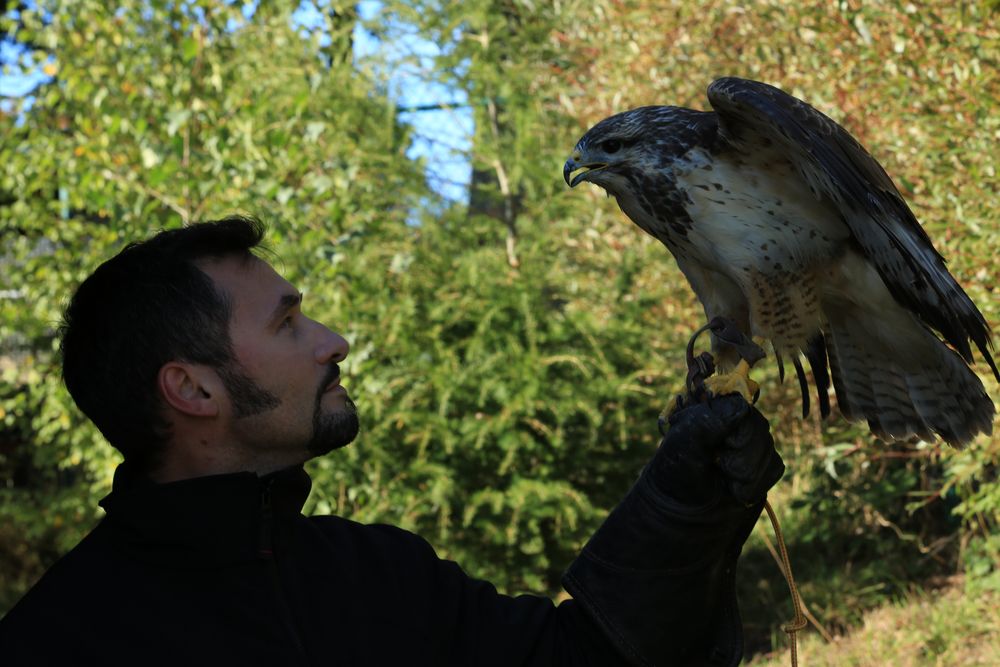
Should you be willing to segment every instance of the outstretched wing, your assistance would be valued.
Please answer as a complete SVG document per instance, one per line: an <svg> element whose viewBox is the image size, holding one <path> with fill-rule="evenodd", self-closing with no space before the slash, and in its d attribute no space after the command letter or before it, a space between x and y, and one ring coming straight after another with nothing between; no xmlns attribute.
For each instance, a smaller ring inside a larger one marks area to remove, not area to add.
<svg viewBox="0 0 1000 667"><path fill-rule="evenodd" d="M971 338L987 361L999 381L1000 374L988 349L992 346L989 327L979 310L946 269L944 261L882 167L843 127L809 105L767 84L736 78L719 78L708 87L708 98L718 116L720 137L734 146L747 149L774 148L800 172L817 196L829 198L869 260L873 263L895 299L936 330L971 364Z"/></svg>

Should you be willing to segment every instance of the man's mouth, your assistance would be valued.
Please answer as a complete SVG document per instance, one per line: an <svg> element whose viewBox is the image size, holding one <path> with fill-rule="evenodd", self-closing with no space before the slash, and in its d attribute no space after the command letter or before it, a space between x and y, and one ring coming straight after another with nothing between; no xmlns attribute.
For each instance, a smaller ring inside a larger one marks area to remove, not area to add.
<svg viewBox="0 0 1000 667"><path fill-rule="evenodd" d="M332 365L327 375L327 384L324 386L323 393L326 393L340 386L340 376L339 367L335 365Z"/></svg>

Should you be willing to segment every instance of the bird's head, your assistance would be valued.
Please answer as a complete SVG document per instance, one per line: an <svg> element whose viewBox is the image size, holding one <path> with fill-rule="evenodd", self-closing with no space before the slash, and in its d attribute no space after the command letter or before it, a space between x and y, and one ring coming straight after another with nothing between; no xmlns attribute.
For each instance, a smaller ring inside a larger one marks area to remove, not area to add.
<svg viewBox="0 0 1000 667"><path fill-rule="evenodd" d="M606 189L609 193L617 196L623 194L638 173L648 172L660 167L662 149L660 139L671 135L673 127L678 122L677 107L648 106L634 109L611 116L599 122L586 132L576 145L571 156L564 165L563 174L566 182L571 188L584 181L589 181Z"/></svg>

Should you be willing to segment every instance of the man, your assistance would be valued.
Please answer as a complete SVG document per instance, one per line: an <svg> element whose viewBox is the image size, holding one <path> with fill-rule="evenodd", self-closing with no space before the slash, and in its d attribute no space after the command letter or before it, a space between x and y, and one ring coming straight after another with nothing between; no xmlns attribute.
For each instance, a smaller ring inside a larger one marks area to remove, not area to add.
<svg viewBox="0 0 1000 667"><path fill-rule="evenodd" d="M299 512L311 485L302 463L351 442L359 430L355 407L342 384L338 365L350 352L345 339L304 315L300 293L251 251L261 242L264 227L254 220L235 217L160 233L144 243L131 244L82 283L66 311L62 332L64 380L78 405L124 456L110 495L101 502L107 516L0 621L0 660L5 665L97 664L444 665L736 665L743 651L734 588L736 559L762 508L763 497L784 471L763 417L740 397L722 397L678 411L654 459L565 574L564 584L573 597L557 607L546 598L502 596L488 583L470 578L416 535L386 525L364 526L339 517L305 517Z"/></svg>

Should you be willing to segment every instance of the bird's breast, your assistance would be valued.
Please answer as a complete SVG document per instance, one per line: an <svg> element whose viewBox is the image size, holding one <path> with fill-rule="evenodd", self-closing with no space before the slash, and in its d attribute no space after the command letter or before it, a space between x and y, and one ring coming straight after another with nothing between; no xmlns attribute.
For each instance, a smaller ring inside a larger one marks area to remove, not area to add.
<svg viewBox="0 0 1000 667"><path fill-rule="evenodd" d="M742 273L780 274L814 268L839 256L850 237L850 232L833 206L814 195L798 173L781 157L763 155L757 159L728 155L716 156L703 149L695 149L673 170L677 189L683 196L685 213L693 222L688 238L691 244L706 262L736 278Z"/></svg>

